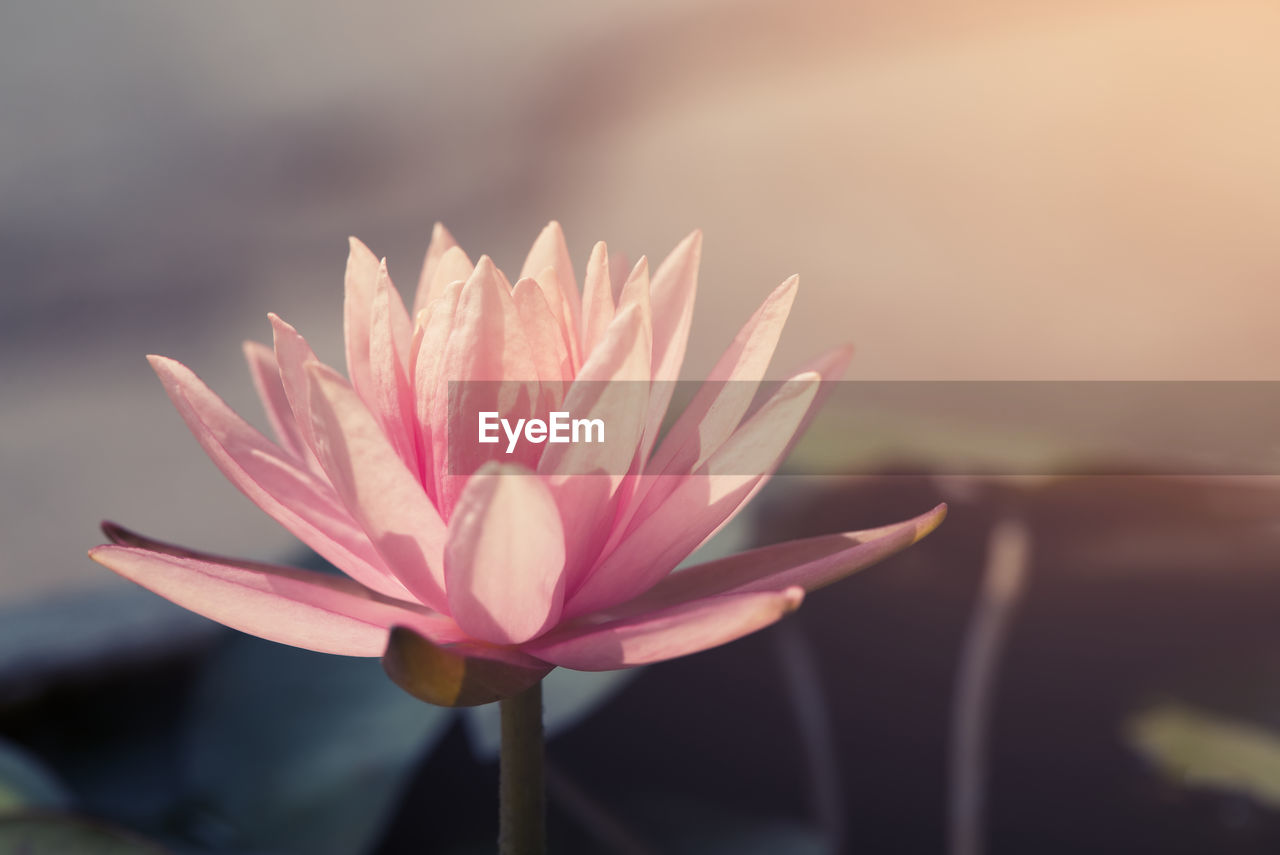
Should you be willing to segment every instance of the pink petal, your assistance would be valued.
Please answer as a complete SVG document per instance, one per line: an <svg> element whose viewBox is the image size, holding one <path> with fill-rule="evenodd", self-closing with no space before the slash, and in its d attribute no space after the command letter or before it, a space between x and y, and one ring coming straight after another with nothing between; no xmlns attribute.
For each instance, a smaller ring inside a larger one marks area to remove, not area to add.
<svg viewBox="0 0 1280 855"><path fill-rule="evenodd" d="M606 542L616 509L615 494L634 460L642 432L648 401L648 373L650 365L651 329L646 303L626 303L585 365L565 398L563 409L575 418L600 419L608 430L604 443L548 444L539 462L538 471L547 475L565 527L567 549L566 570L569 590L574 590Z"/></svg>
<svg viewBox="0 0 1280 855"><path fill-rule="evenodd" d="M477 470L482 462L493 456L496 445L471 444L462 438L472 436L479 411L495 411L510 419L529 417L538 397L537 369L506 279L487 256L480 259L473 274L463 288L441 361L432 422L433 461L440 478L435 495L442 514L448 519L468 474ZM503 456L510 462L519 462L533 468L540 446L525 442L517 446L515 454ZM453 425L459 435L449 437Z"/></svg>
<svg viewBox="0 0 1280 855"><path fill-rule="evenodd" d="M311 450L314 446L312 426L309 415L310 411L309 383L306 375L305 364L318 360L313 350L297 330L272 312L268 316L273 328L275 354L283 389L292 411L296 428L304 446Z"/></svg>
<svg viewBox="0 0 1280 855"><path fill-rule="evenodd" d="M442 296L449 285L455 282L465 282L474 273L474 265L464 251L459 247L450 247L441 257L439 263L432 272L430 282L426 296L426 303L420 307L415 306L415 318ZM423 295L419 290L419 298Z"/></svg>
<svg viewBox="0 0 1280 855"><path fill-rule="evenodd" d="M642 595L609 611L612 616L636 615L707 597L765 591L781 591L796 585L812 591L848 576L898 552L917 542L933 531L945 518L947 507L942 504L924 514L906 521L867 530L820 536L762 547L672 573Z"/></svg>
<svg viewBox="0 0 1280 855"><path fill-rule="evenodd" d="M720 447L696 473L678 478L678 486L661 504L636 514L631 529L601 561L579 590L572 593L565 612L572 617L605 608L631 598L652 587L725 520L737 512L755 484L781 462L781 458L819 389L819 375L811 372L790 379Z"/></svg>
<svg viewBox="0 0 1280 855"><path fill-rule="evenodd" d="M679 244L657 269L652 278L651 295L654 335L652 376L655 382L642 453L647 458L664 420L684 358L692 318L703 235L697 229Z"/></svg>
<svg viewBox="0 0 1280 855"><path fill-rule="evenodd" d="M537 281L532 279L520 279L513 288L512 297L524 332L529 342L544 401L557 404L563 400L564 387L573 377L572 363L558 324Z"/></svg>
<svg viewBox="0 0 1280 855"><path fill-rule="evenodd" d="M389 277L385 260L380 265L378 280L370 311L370 349L369 353L371 386L366 399L378 414L384 430L399 455L414 473L419 471L417 426L413 393L409 384L408 358L412 332L409 320L400 297Z"/></svg>
<svg viewBox="0 0 1280 855"><path fill-rule="evenodd" d="M738 425L751 404L770 361L795 297L798 278L793 276L776 288L747 322L715 366L688 406L680 415L649 462L636 490L637 500L631 507L641 510L640 499L650 508L661 502L678 486L678 476L692 471L720 447Z"/></svg>
<svg viewBox="0 0 1280 855"><path fill-rule="evenodd" d="M373 384L369 362L369 338L371 326L371 310L381 264L375 255L358 239L350 237L350 249L345 276L344 327L346 355L350 382L364 397Z"/></svg>
<svg viewBox="0 0 1280 855"><path fill-rule="evenodd" d="M166 357L150 356L149 360L178 411L207 454L227 478L255 504L311 548L363 585L394 597L404 597L408 591L392 577L362 531L340 503L332 488L302 467L239 417L186 367Z"/></svg>
<svg viewBox="0 0 1280 855"><path fill-rule="evenodd" d="M558 333L562 340L565 351L570 355L570 376L575 373L581 362L581 349L576 329L572 325L572 310L563 291L561 291L556 269L552 267L547 267L531 279L537 283L555 320Z"/></svg>
<svg viewBox="0 0 1280 855"><path fill-rule="evenodd" d="M836 383L846 370L853 356L853 347L847 344L836 348L805 364L801 370L816 372L822 377L822 382L808 412L802 421L782 454L782 460L786 458L801 438L836 387ZM743 505L749 503L760 490L764 488L773 476L771 471L760 479L743 501ZM714 537L733 518L729 518L708 535L704 542Z"/></svg>
<svg viewBox="0 0 1280 855"><path fill-rule="evenodd" d="M419 435L420 464L419 478L434 503L439 474L436 470L443 463L435 458L435 438L447 430L447 399L442 400L439 396L442 385L440 371L443 349L440 343L446 341L454 324L457 308L464 282L455 280L420 314L413 345L412 381L415 391L415 412Z"/></svg>
<svg viewBox="0 0 1280 855"><path fill-rule="evenodd" d="M445 539L445 525L413 473L397 455L370 411L345 381L330 368L314 362L307 365L310 384L311 410L317 457L328 474L336 492L354 519L358 522L397 579L423 603L438 611L445 611L442 553Z"/></svg>
<svg viewBox="0 0 1280 855"><path fill-rule="evenodd" d="M419 633L446 643L461 635L449 619L411 604L384 598L345 578L296 569L243 562L211 556L194 557L125 546L100 546L88 551L91 559L180 606L235 629L273 641L320 652L365 657L382 656L392 625L411 626Z"/></svg>
<svg viewBox="0 0 1280 855"><path fill-rule="evenodd" d="M803 589L794 586L783 591L726 595L684 603L644 615L597 624L590 622L566 626L524 647L526 651L556 665L578 670L597 671L640 666L706 650L737 639L770 625L798 607L804 598Z"/></svg>
<svg viewBox="0 0 1280 855"><path fill-rule="evenodd" d="M299 434L296 421L280 377L279 366L273 349L257 342L246 341L243 346L254 386L262 402L265 413L281 447L300 460L305 460L309 452Z"/></svg>
<svg viewBox="0 0 1280 855"><path fill-rule="evenodd" d="M582 333L581 337L583 360L588 359L602 338L615 312L610 275L610 262L605 242L600 242L595 245L588 261L584 279Z"/></svg>
<svg viewBox="0 0 1280 855"><path fill-rule="evenodd" d="M457 243L452 234L441 223L436 222L433 227L431 239L425 255L414 300L412 315L416 318L438 295L438 289L433 290L435 275L440 266L441 259L448 250L457 248Z"/></svg>
<svg viewBox="0 0 1280 855"><path fill-rule="evenodd" d="M773 291L747 322L718 361L688 407L681 413L647 467L647 471L655 473L680 474L690 472L720 446L737 426L753 399L770 361L794 300L799 277L792 276Z"/></svg>
<svg viewBox="0 0 1280 855"><path fill-rule="evenodd" d="M555 289L563 298L564 304L569 308L565 323L573 332L576 343L576 333L582 313L582 307L571 260L560 224L552 220L537 237L521 269L520 278L536 277L548 267L555 268ZM555 310L555 305L549 296L549 301ZM545 289L550 283L543 283Z"/></svg>
<svg viewBox="0 0 1280 855"><path fill-rule="evenodd" d="M563 599L564 534L554 500L541 478L519 466L491 463L468 479L451 519L445 553L445 565L450 614L471 637L497 644L518 644L536 636L559 619Z"/></svg>

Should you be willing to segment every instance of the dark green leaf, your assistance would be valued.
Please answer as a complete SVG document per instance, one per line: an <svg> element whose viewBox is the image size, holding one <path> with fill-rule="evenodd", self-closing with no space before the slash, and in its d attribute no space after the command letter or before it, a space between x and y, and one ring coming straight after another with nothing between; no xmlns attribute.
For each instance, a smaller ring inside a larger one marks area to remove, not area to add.
<svg viewBox="0 0 1280 855"><path fill-rule="evenodd" d="M37 758L15 745L0 738L0 817L20 811L33 809L60 810L70 808L72 800L71 795L60 781Z"/></svg>
<svg viewBox="0 0 1280 855"><path fill-rule="evenodd" d="M411 772L452 722L452 712L423 704L403 693L385 677L376 660L321 655L246 637L235 637L212 658L197 687L188 735L189 786L206 807L203 826L210 841L244 848L310 855L353 855L375 844Z"/></svg>

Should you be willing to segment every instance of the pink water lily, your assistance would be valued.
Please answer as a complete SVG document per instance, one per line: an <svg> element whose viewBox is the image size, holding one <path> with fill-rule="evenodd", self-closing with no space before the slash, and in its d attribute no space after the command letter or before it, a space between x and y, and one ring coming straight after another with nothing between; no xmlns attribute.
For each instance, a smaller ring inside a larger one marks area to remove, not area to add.
<svg viewBox="0 0 1280 855"><path fill-rule="evenodd" d="M319 361L299 332L273 314L274 348L247 342L245 355L276 439L274 443L244 421L182 364L157 355L149 358L174 404L209 456L232 483L284 527L345 573L345 577L202 554L142 538L110 523L103 528L114 543L90 550L93 560L190 610L256 636L325 653L383 657L388 672L406 689L437 704L486 703L521 690L557 666L583 670L624 669L708 649L772 624L799 605L805 594L917 542L942 520L944 506L899 524L764 547L673 573L678 563L731 519L769 477L819 406L830 381L841 377L852 351L839 347L788 378L761 406L751 404L795 297L798 279L790 278L768 296L715 364L708 382L657 442L686 349L702 242L697 231L681 242L651 276L645 259L629 269L600 242L588 258L580 294L559 224L550 223L537 238L514 286L486 256L473 263L442 226L435 228L411 310L407 309L381 261L353 238L345 278L346 377ZM449 464L449 384L497 380L517 383L540 413L550 407L605 417L615 432L608 446L530 445L514 457L495 445L490 459L462 472Z"/></svg>

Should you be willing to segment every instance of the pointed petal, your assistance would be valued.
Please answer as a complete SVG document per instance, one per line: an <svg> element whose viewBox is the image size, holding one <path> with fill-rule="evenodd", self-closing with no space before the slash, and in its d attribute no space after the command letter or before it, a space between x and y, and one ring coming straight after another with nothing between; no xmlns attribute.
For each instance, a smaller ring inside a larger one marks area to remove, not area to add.
<svg viewBox="0 0 1280 855"><path fill-rule="evenodd" d="M305 460L309 453L298 431L297 425L280 377L279 366L273 349L258 342L246 341L243 346L253 383L261 401L268 420L280 446L300 460Z"/></svg>
<svg viewBox="0 0 1280 855"><path fill-rule="evenodd" d="M435 458L435 439L447 429L444 419L447 409L437 398L443 388L440 371L444 346L454 325L459 299L464 285L462 281L454 280L441 293L420 315L419 330L415 333L413 375L415 414L419 432L420 461L419 476L432 501L436 502L436 489L440 476L437 470L444 462Z"/></svg>
<svg viewBox="0 0 1280 855"><path fill-rule="evenodd" d="M657 269L652 278L651 293L654 334L652 375L655 382L642 453L647 458L661 428L683 361L692 320L702 242L701 232L696 230L679 244Z"/></svg>
<svg viewBox="0 0 1280 855"><path fill-rule="evenodd" d="M615 494L629 471L640 440L648 403L648 375L650 364L651 330L646 304L629 303L613 321L600 345L587 361L565 399L563 408L575 418L600 419L608 433L603 443L548 444L539 462L539 472L546 474L565 526L567 590L574 591L606 542L616 510Z"/></svg>
<svg viewBox="0 0 1280 855"><path fill-rule="evenodd" d="M396 598L408 595L404 587L393 578L359 526L345 510L330 485L309 473L238 416L186 367L166 357L150 356L149 360L183 419L216 466L243 494L295 536L360 583Z"/></svg>
<svg viewBox="0 0 1280 855"><path fill-rule="evenodd" d="M754 485L781 462L781 456L807 412L820 384L818 374L810 372L790 379L692 475L680 477L676 489L661 503L637 513L630 529L567 602L566 614L571 617L602 609L639 595L665 576L717 527L737 513Z"/></svg>
<svg viewBox="0 0 1280 855"><path fill-rule="evenodd" d="M524 332L529 342L544 400L557 404L563 400L565 384L573 378L573 367L561 331L540 287L534 279L521 279L515 285L512 296Z"/></svg>
<svg viewBox="0 0 1280 855"><path fill-rule="evenodd" d="M96 547L88 553L94 561L183 607L238 630L273 641L326 653L369 657L382 655L392 625L410 626L422 634L448 641L460 635L450 619L417 606L382 597L345 578L303 570L217 558L114 545Z"/></svg>
<svg viewBox="0 0 1280 855"><path fill-rule="evenodd" d="M556 274L556 290L561 294L569 311L565 321L573 332L575 339L582 310L581 302L571 260L560 224L552 220L537 237L523 265L519 278L536 277L547 267L554 267Z"/></svg>
<svg viewBox="0 0 1280 855"><path fill-rule="evenodd" d="M803 436L814 419L836 387L836 383L844 374L853 356L853 345L845 344L826 353L803 366L802 371L816 372L821 376L822 381L807 414L801 422L781 456L784 461ZM773 472L769 472L758 481L742 502L743 506L751 501L759 491L763 489L773 477ZM706 540L710 540L726 525L732 520L731 516L707 536Z"/></svg>
<svg viewBox="0 0 1280 855"><path fill-rule="evenodd" d="M310 383L311 410L317 457L328 474L338 497L369 538L389 569L421 602L438 611L445 611L442 552L445 538L445 525L418 481L395 452L367 407L338 374L320 363L308 363L307 370Z"/></svg>
<svg viewBox="0 0 1280 855"><path fill-rule="evenodd" d="M298 433L304 445L310 450L314 447L312 426L309 415L310 409L309 386L304 366L309 362L319 361L311 347L296 329L271 312L268 316L273 327L274 348L283 389L291 408Z"/></svg>
<svg viewBox="0 0 1280 855"><path fill-rule="evenodd" d="M474 273L474 265L462 248L454 246L445 251L432 273L426 293L426 302L421 307L415 306L414 317L418 317L422 311L442 296L446 288L453 282L465 282ZM420 289L418 297L422 297L423 293Z"/></svg>
<svg viewBox="0 0 1280 855"><path fill-rule="evenodd" d="M380 265L378 258L360 241L354 237L349 237L350 250L344 280L344 326L345 346L349 377L352 386L364 396L371 387L372 379L369 358L369 337L371 325L371 308L376 289Z"/></svg>
<svg viewBox="0 0 1280 855"><path fill-rule="evenodd" d="M564 293L560 288L557 272L554 267L548 267L532 278L538 285L556 323L556 327L564 347L570 358L570 376L575 373L582 360L581 348L576 329L572 325L572 312Z"/></svg>
<svg viewBox="0 0 1280 855"><path fill-rule="evenodd" d="M458 244L451 233L439 221L433 225L432 235L425 256L416 291L412 314L414 318L437 297L439 293L433 293L432 284L443 256L448 250L457 248Z"/></svg>
<svg viewBox="0 0 1280 855"><path fill-rule="evenodd" d="M610 615L634 615L712 596L765 591L781 591L794 585L812 591L839 580L886 558L918 542L940 525L946 514L946 504L940 504L929 512L902 522L866 530L814 537L762 547L672 573L642 595L611 610Z"/></svg>
<svg viewBox="0 0 1280 855"><path fill-rule="evenodd" d="M588 359L602 338L615 313L610 272L610 262L605 242L599 242L595 246L589 259L584 277L583 304L583 315L581 337L583 360Z"/></svg>
<svg viewBox="0 0 1280 855"><path fill-rule="evenodd" d="M601 625L590 622L565 626L523 648L530 653L551 663L576 670L597 671L640 666L706 650L734 640L770 625L799 606L804 596L803 588L793 587L780 592L771 591L714 597L681 604L640 616L611 621Z"/></svg>
<svg viewBox="0 0 1280 855"><path fill-rule="evenodd" d="M478 412L495 411L510 419L529 417L538 399L537 369L507 282L488 257L482 257L462 290L452 327L441 358L437 390L433 400L433 462L439 476L436 494L441 513L449 518L468 475L493 456L496 445L475 445L463 438L474 436ZM534 466L540 446L525 442L518 445L515 452L503 460Z"/></svg>
<svg viewBox="0 0 1280 855"><path fill-rule="evenodd" d="M383 661L384 671L405 691L426 702L448 707L474 706L502 700L533 686L551 670L552 666L516 651L475 644L439 645L407 627L397 627L392 630Z"/></svg>
<svg viewBox="0 0 1280 855"><path fill-rule="evenodd" d="M518 466L490 463L468 479L451 519L445 553L445 569L450 613L472 637L497 644L517 644L539 635L558 620L563 601L564 534L559 513L549 490L540 477Z"/></svg>
<svg viewBox="0 0 1280 855"><path fill-rule="evenodd" d="M679 475L690 472L720 446L737 426L753 399L770 361L795 297L799 277L793 276L776 288L748 321L716 364L692 401L676 421L647 467L648 472Z"/></svg>
<svg viewBox="0 0 1280 855"><path fill-rule="evenodd" d="M411 325L400 297L389 277L385 260L380 263L378 279L370 312L370 328L369 353L371 386L366 399L377 413L385 431L399 455L413 472L419 471L414 400L408 378L408 361L412 332Z"/></svg>

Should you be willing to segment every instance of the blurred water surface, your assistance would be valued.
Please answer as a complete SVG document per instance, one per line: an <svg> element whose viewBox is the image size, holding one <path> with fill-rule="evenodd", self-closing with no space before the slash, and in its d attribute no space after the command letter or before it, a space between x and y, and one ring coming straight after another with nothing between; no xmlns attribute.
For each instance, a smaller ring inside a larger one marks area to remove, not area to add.
<svg viewBox="0 0 1280 855"><path fill-rule="evenodd" d="M702 372L764 294L791 272L802 274L802 292L778 358L783 367L842 339L859 345L853 376L868 379L1275 379L1279 374L1280 102L1279 8L1266 2L908 3L665 1L617 6L574 0L518 5L371 3L28 3L0 8L0 601L16 603L75 587L125 585L83 558L102 516L191 546L262 558L282 553L292 540L220 479L179 421L141 356L159 351L188 363L237 409L260 423L238 343L270 336L264 314L274 310L303 330L322 356L338 361L344 237L355 233L386 257L403 290L412 285L432 221L444 219L467 248L511 268L546 219L561 219L579 265L597 238L631 254L661 255L694 226L707 235L689 376Z"/></svg>

